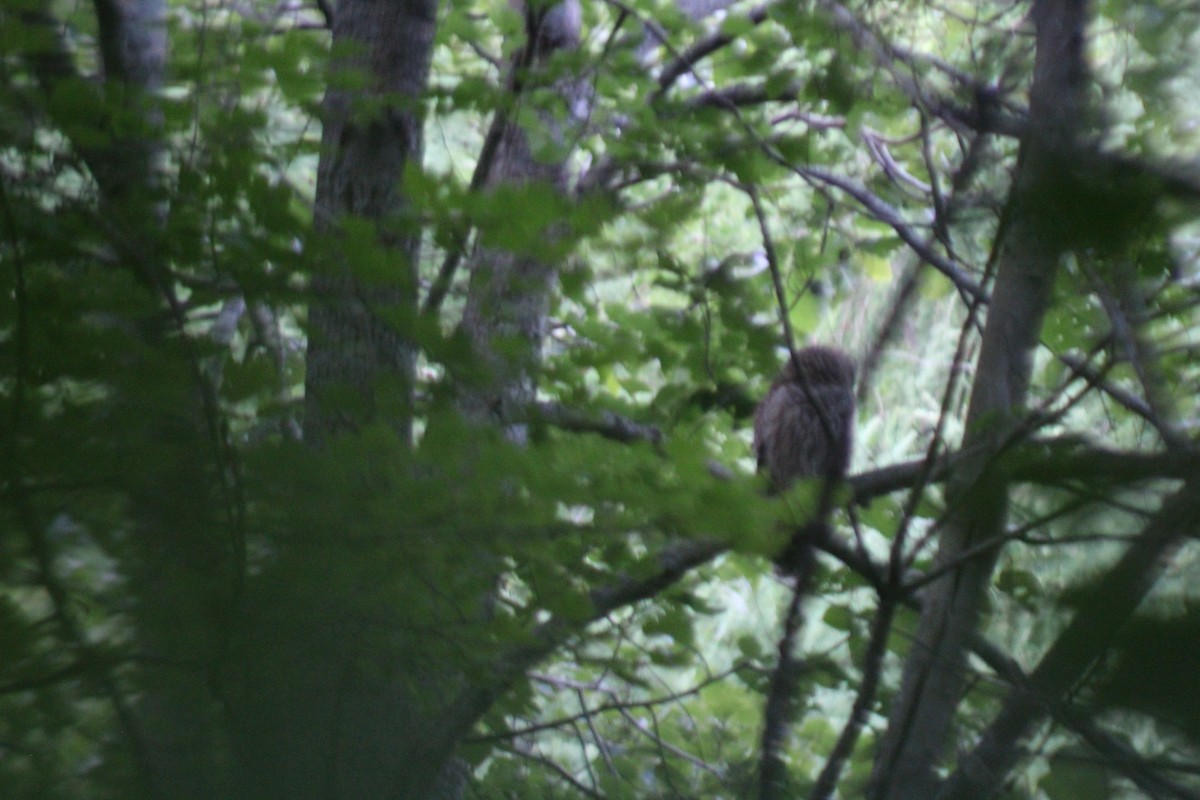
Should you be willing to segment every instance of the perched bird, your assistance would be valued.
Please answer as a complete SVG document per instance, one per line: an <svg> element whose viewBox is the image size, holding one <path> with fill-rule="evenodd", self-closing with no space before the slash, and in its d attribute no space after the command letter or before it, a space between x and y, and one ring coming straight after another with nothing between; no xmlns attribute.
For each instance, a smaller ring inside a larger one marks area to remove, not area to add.
<svg viewBox="0 0 1200 800"><path fill-rule="evenodd" d="M842 351L831 347L814 346L797 350L788 360L756 410L754 424L754 446L758 467L769 475L773 492L785 491L797 479L822 477L831 480L843 478L849 466L853 438L855 362Z"/></svg>

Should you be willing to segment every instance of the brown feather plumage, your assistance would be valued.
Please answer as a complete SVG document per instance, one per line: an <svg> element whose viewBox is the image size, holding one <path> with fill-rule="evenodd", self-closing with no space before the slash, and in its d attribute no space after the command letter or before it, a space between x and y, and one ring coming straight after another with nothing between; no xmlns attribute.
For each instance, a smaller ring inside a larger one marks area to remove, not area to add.
<svg viewBox="0 0 1200 800"><path fill-rule="evenodd" d="M754 447L759 469L768 473L774 491L782 491L799 479L822 477L835 481L844 476L849 466L855 408L854 394L855 364L850 357L838 349L821 346L798 349L785 365L756 410L754 425Z"/></svg>

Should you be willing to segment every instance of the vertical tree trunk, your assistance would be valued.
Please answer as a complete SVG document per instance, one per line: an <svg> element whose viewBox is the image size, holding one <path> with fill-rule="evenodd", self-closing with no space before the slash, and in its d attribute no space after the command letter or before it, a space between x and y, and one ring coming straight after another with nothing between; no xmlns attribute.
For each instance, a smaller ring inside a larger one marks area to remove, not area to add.
<svg viewBox="0 0 1200 800"><path fill-rule="evenodd" d="M423 140L421 105L430 70L436 25L437 0L342 0L337 4L333 29L334 58L325 100L315 213L315 228L326 236L315 249L309 311L304 436L314 448L373 423L389 424L407 442L411 428L414 352L410 334L416 306L416 262L420 235L401 187L405 169L421 159ZM230 689L241 798L376 800L427 797L441 766L423 746L431 716L421 677L408 674L385 644L382 620L368 619L348 577L324 585L321 565L286 547L280 554L282 580L259 579L251 590L231 666ZM330 529L327 543L344 570L356 569L354 557ZM290 608L292 616L309 616L306 626L280 629L280 608ZM361 581L374 579L365 565ZM370 275L360 268L375 265Z"/></svg>
<svg viewBox="0 0 1200 800"><path fill-rule="evenodd" d="M535 397L537 372L557 266L535 256L480 245L469 262L471 276L462 325L483 368L482 378L460 390L460 403L469 420L501 424L511 440L524 442L526 426L509 422L515 416L523 418ZM554 88L562 107L527 113L519 96L514 110L497 117L499 140L486 187L518 186L541 182L563 193L567 185L570 150L568 143L572 125L586 99L585 83L570 77L556 81ZM578 0L568 0L543 10L526 9L526 46L514 63L508 84L515 89L536 78L536 71L558 52L576 48L580 40L581 11ZM531 146L531 134L539 137L538 147Z"/></svg>
<svg viewBox="0 0 1200 800"><path fill-rule="evenodd" d="M324 104L323 135L316 196L316 227L336 241L343 218L370 220L378 226L380 244L389 250L394 266L388 276L357 277L335 244L312 278L305 390L305 437L312 445L371 421L385 420L407 438L411 423L414 348L405 333L416 316L416 264L420 233L406 214L407 205L400 189L406 165L420 160L423 147L421 97L428 81L436 22L437 0L344 0L338 4L333 33L335 59ZM348 89L362 81L363 89Z"/></svg>
<svg viewBox="0 0 1200 800"><path fill-rule="evenodd" d="M158 397L127 396L123 404L139 410L140 428L126 438L135 452L149 441L168 455L158 471L133 471L140 479L128 485L141 553L131 577L142 662L135 724L144 743L153 793L162 798L199 799L225 794L229 789L228 743L218 700L211 688L234 601L233 574L239 567L219 491L222 471L214 397L205 377L186 363L149 358L143 369L163 375L176 370L179 374L163 382L176 390ZM95 0L105 97L113 114L124 114L106 151L94 155L105 215L114 221L122 258L182 329L182 320L165 242L160 237L168 207L161 185L161 113L155 96L166 80L167 10L165 0ZM174 353L163 337L149 352Z"/></svg>
<svg viewBox="0 0 1200 800"><path fill-rule="evenodd" d="M137 424L121 440L128 453L146 454L145 441L152 440L157 451L171 453L160 471L133 470L121 486L130 496L138 555L129 576L141 660L136 666L140 691L136 708L104 664L82 640L72 643L113 700L124 738L132 744L141 787L150 797L209 798L224 792L223 743L215 717L216 705L206 683L217 649L217 621L229 606L229 544L215 537L206 494L213 485L212 443L207 441L196 378L185 371L173 379L161 376L180 365L170 358L154 359L156 351L170 348L163 339L154 340L141 367L177 390L154 397L126 394L117 402L125 409L136 409ZM97 116L94 136L80 136L74 144L98 184L102 216L110 221L114 248L151 297L149 304L172 307L174 287L158 238L162 207L155 174L162 147L155 93L164 83L167 45L166 0L94 0L102 80L94 83L104 114ZM59 81L78 80L71 55L48 9L33 7L23 14L28 23L45 26L45 44L28 55L39 84L52 93ZM60 609L66 628L72 613Z"/></svg>
<svg viewBox="0 0 1200 800"><path fill-rule="evenodd" d="M130 426L118 437L126 457L143 458L150 452L165 454L155 470L143 466L121 476L135 525L130 542L137 550L128 575L140 659L126 671L136 670L137 704L85 641L71 643L115 704L123 738L132 743L139 784L146 796L161 798L207 798L224 795L228 788L228 755L219 707L210 686L231 607L233 558L227 529L215 519L222 504L214 495L221 471L214 434L212 398L202 377L177 357L179 344L156 326L148 327L140 370L155 375L168 390L143 395L138 384L114 384L116 418ZM94 0L102 80L93 83L100 109L92 136L79 136L74 144L97 183L102 215L121 264L138 277L148 308L167 311L179 328L183 322L161 236L161 218L167 207L158 180L162 143L156 93L164 84L167 46L166 0ZM28 23L45 26L45 43L28 55L39 84L52 93L59 81L78 80L72 57L49 10L34 7L23 14ZM70 628L71 610L62 609L63 627ZM77 117L66 130L79 131Z"/></svg>
<svg viewBox="0 0 1200 800"><path fill-rule="evenodd" d="M937 787L936 768L947 750L951 725L964 685L966 643L977 627L980 606L996 560L996 550L962 560L965 552L1003 532L1007 508L1007 486L990 469L991 461L1018 428L1030 378L1032 353L1039 344L1042 321L1052 294L1058 263L1066 246L1051 197L1069 198L1059 183L1069 172L1070 156L1084 118L1087 71L1083 58L1086 0L1035 0L1036 54L1031 95L1029 128L1022 142L1006 223L999 232L997 270L968 416L964 450L974 454L959 469L949 488L948 506L953 510L944 525L935 566L956 565L927 589L922 615L875 765L870 796L879 800L926 800Z"/></svg>
<svg viewBox="0 0 1200 800"><path fill-rule="evenodd" d="M101 57L105 78L105 92L125 110L141 116L144 128L132 135L123 135L113 142L98 178L104 186L105 199L111 203L130 200L132 195L143 193L151 178L155 159L160 150L160 142L148 133L159 121L159 113L154 107L153 93L163 85L167 45L166 22L166 5L164 0L95 0Z"/></svg>

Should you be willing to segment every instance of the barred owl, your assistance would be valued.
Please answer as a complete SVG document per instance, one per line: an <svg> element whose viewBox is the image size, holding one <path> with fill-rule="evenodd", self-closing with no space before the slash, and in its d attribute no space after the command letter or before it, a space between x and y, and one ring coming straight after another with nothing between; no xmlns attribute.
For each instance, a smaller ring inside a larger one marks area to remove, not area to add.
<svg viewBox="0 0 1200 800"><path fill-rule="evenodd" d="M855 364L849 356L835 348L814 346L798 350L788 361L757 408L754 423L754 448L759 468L769 475L773 491L783 491L798 479L819 477L838 479L844 476L849 465L855 405L854 396Z"/></svg>

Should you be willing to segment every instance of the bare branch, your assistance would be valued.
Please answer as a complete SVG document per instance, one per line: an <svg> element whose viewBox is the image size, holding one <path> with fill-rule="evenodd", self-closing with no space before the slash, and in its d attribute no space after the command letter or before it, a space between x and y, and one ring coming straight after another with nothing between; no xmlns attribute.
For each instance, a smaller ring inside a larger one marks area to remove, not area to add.
<svg viewBox="0 0 1200 800"><path fill-rule="evenodd" d="M553 772L562 780L584 796L598 800L604 800L604 795L583 783L556 761L542 754L509 747L509 752L545 767Z"/></svg>
<svg viewBox="0 0 1200 800"><path fill-rule="evenodd" d="M694 43L664 68L659 77L659 87L652 97L651 102L656 101L670 89L681 76L692 71L697 63L714 52L733 42L736 38L718 30ZM761 24L768 16L768 6L764 4L756 7L746 14L746 19L754 25Z"/></svg>
<svg viewBox="0 0 1200 800"><path fill-rule="evenodd" d="M721 769L712 765L683 749L668 742L658 733L656 724L654 731L648 730L644 722L631 714L628 710L623 708L619 712L634 728L649 738L663 751L668 752L709 773L719 777L724 777Z"/></svg>
<svg viewBox="0 0 1200 800"><path fill-rule="evenodd" d="M1015 137L1023 134L1027 110L1003 101L995 88L981 84L976 77L957 69L941 59L907 50L885 40L845 6L835 0L822 0L821 4L829 14L834 24L850 34L856 46L870 55L878 66L888 73L896 87L918 107L959 130L972 130ZM964 108L945 98L929 96L918 77L931 69L937 70L971 93L975 102L974 108Z"/></svg>
<svg viewBox="0 0 1200 800"><path fill-rule="evenodd" d="M770 102L790 102L798 98L803 87L797 82L778 88L770 88L764 83L742 83L718 89L708 90L687 98L684 105L690 108L719 108L742 107L764 104Z"/></svg>
<svg viewBox="0 0 1200 800"><path fill-rule="evenodd" d="M689 688L645 700L615 700L585 709L578 714L499 733L468 737L464 740L471 743L487 743L533 735L548 730L552 730L573 724L589 714L595 716L611 711L652 708L677 702L688 697L697 695L708 686L723 681L744 667L745 663L739 661L726 670L709 676ZM616 698L617 692L598 683L587 683L531 672L528 676L531 680L558 688L567 688L601 693Z"/></svg>
<svg viewBox="0 0 1200 800"><path fill-rule="evenodd" d="M1072 709L1060 707L1055 710L1055 719L1078 735L1102 758L1104 764L1118 772L1152 797L1172 796L1181 800L1200 800L1200 793L1166 777L1162 772L1163 767L1151 763L1122 741L1101 729L1090 719Z"/></svg>
<svg viewBox="0 0 1200 800"><path fill-rule="evenodd" d="M902 240L924 261L950 279L957 289L972 299L985 299L986 295L976 281L967 275L959 266L932 249L928 243L917 236L911 224L904 220L899 211L857 182L818 167L792 165L784 161L784 165L805 179L812 180L837 188L854 198L876 218L893 228Z"/></svg>
<svg viewBox="0 0 1200 800"><path fill-rule="evenodd" d="M656 445L664 439L661 430L655 426L639 423L612 412L602 412L599 418L592 417L558 403L546 402L537 402L530 415L530 421L543 421L567 431L586 433L595 433L605 438L626 443L646 441Z"/></svg>

